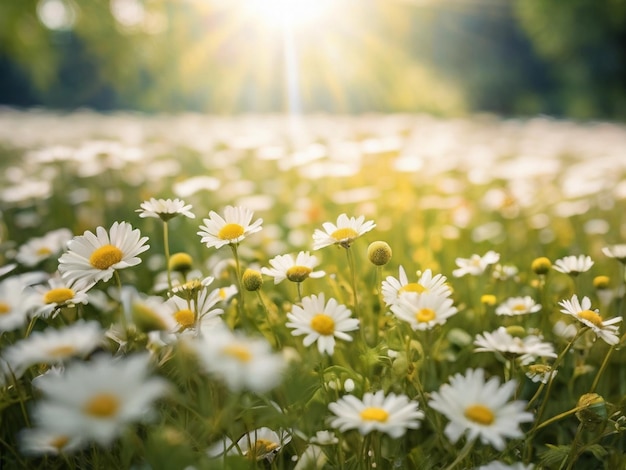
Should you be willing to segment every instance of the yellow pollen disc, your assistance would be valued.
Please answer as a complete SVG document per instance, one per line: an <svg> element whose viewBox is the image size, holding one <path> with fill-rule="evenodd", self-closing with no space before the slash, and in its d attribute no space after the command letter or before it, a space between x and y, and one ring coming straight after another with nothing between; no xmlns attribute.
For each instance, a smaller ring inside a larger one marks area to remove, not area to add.
<svg viewBox="0 0 626 470"><path fill-rule="evenodd" d="M253 458L262 458L269 453L270 453L279 447L279 444L266 439L259 438L255 442L252 448L248 454L248 457Z"/></svg>
<svg viewBox="0 0 626 470"><path fill-rule="evenodd" d="M483 425L489 425L493 423L495 419L495 415L493 413L490 408L480 404L476 404L469 406L465 409L464 414L466 418L476 423Z"/></svg>
<svg viewBox="0 0 626 470"><path fill-rule="evenodd" d="M105 270L109 268L113 265L121 261L123 257L123 254L121 250L115 246L108 244L100 247L91 254L89 261L92 266L101 270Z"/></svg>
<svg viewBox="0 0 626 470"><path fill-rule="evenodd" d="M221 228L218 233L218 238L225 240L232 240L236 239L244 234L244 229L241 225L234 223L228 223Z"/></svg>
<svg viewBox="0 0 626 470"><path fill-rule="evenodd" d="M286 275L289 280L293 282L301 282L308 278L309 274L313 271L311 268L304 266L293 266L287 270Z"/></svg>
<svg viewBox="0 0 626 470"><path fill-rule="evenodd" d="M109 418L115 416L119 410L121 404L119 398L112 394L106 393L102 393L94 396L84 405L84 412L89 415L98 418Z"/></svg>
<svg viewBox="0 0 626 470"><path fill-rule="evenodd" d="M49 444L53 447L59 450L63 449L67 444L69 441L69 437L65 436L58 436L50 441Z"/></svg>
<svg viewBox="0 0 626 470"><path fill-rule="evenodd" d="M526 305L522 304L517 304L512 307L513 312L514 311L523 311L527 310L527 309Z"/></svg>
<svg viewBox="0 0 626 470"><path fill-rule="evenodd" d="M375 421L383 423L387 421L389 417L388 412L380 408L372 407L368 407L360 412L360 417L365 421Z"/></svg>
<svg viewBox="0 0 626 470"><path fill-rule="evenodd" d="M339 241L349 239L354 239L358 237L358 234L354 229L350 228L340 228L333 232L330 236L335 239Z"/></svg>
<svg viewBox="0 0 626 470"><path fill-rule="evenodd" d="M226 297L226 290L224 288L220 288L219 292L219 296L221 299L225 299Z"/></svg>
<svg viewBox="0 0 626 470"><path fill-rule="evenodd" d="M61 358L69 356L75 353L77 351L76 350L73 346L69 345L62 345L54 348L48 351L48 354L56 358Z"/></svg>
<svg viewBox="0 0 626 470"><path fill-rule="evenodd" d="M44 296L44 303L48 304L55 303L60 304L65 302L73 298L75 294L73 290L68 288L55 288L47 292Z"/></svg>
<svg viewBox="0 0 626 470"><path fill-rule="evenodd" d="M401 287L398 292L401 293L408 292L412 292L420 294L428 290L422 285L418 283L409 283L404 286Z"/></svg>
<svg viewBox="0 0 626 470"><path fill-rule="evenodd" d="M593 311L589 310L585 310L578 313L578 317L582 319L586 320L590 322L595 326L599 328L603 328L603 323L602 319L599 314Z"/></svg>
<svg viewBox="0 0 626 470"><path fill-rule="evenodd" d="M242 362L248 362L252 359L252 355L249 350L249 349L241 345L233 344L227 346L222 349L222 354L230 356Z"/></svg>
<svg viewBox="0 0 626 470"><path fill-rule="evenodd" d="M331 317L325 314L321 313L315 315L312 319L310 325L312 329L322 335L328 336L329 335L333 335L334 333L335 322Z"/></svg>
<svg viewBox="0 0 626 470"><path fill-rule="evenodd" d="M178 310L174 315L174 318L178 324L185 328L189 327L193 325L195 321L195 316L194 312L188 309Z"/></svg>
<svg viewBox="0 0 626 470"><path fill-rule="evenodd" d="M431 321L435 319L436 318L436 314L434 310L427 308L422 308L417 312L415 316L417 321L420 322L426 323Z"/></svg>
<svg viewBox="0 0 626 470"><path fill-rule="evenodd" d="M11 306L8 304L4 302L0 301L0 315L7 314L11 312Z"/></svg>
<svg viewBox="0 0 626 470"><path fill-rule="evenodd" d="M41 247L36 250L36 254L40 256L47 256L53 253L52 252L48 247Z"/></svg>

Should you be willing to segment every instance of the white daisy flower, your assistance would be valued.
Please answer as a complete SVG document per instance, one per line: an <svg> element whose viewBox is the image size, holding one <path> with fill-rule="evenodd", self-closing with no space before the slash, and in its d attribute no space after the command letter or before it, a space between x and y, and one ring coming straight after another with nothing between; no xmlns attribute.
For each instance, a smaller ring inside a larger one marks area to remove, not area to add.
<svg viewBox="0 0 626 470"><path fill-rule="evenodd" d="M195 350L204 368L210 373L220 378L232 391L240 391L245 389L261 393L268 391L278 385L282 379L281 375L285 364L281 355L273 353L270 345L264 338L249 338L238 332L233 333L227 328L213 330L210 336L190 339L188 344Z"/></svg>
<svg viewBox="0 0 626 470"><path fill-rule="evenodd" d="M503 281L511 279L516 279L519 272L519 269L515 266L509 265L495 264L492 275L494 279Z"/></svg>
<svg viewBox="0 0 626 470"><path fill-rule="evenodd" d="M87 443L85 439L80 435L71 437L44 429L34 428L24 428L19 435L20 451L26 455L48 455L69 454L84 447Z"/></svg>
<svg viewBox="0 0 626 470"><path fill-rule="evenodd" d="M626 244L616 244L618 245L613 245L602 248L602 253L608 257L616 259L622 263L626 263Z"/></svg>
<svg viewBox="0 0 626 470"><path fill-rule="evenodd" d="M495 352L507 356L519 357L522 364L526 364L534 361L539 357L549 357L556 358L557 356L551 343L543 342L541 337L533 335L529 335L523 338L515 337L509 334L505 327L500 327L491 333L487 332L477 335L474 343L477 347L474 352Z"/></svg>
<svg viewBox="0 0 626 470"><path fill-rule="evenodd" d="M152 218L159 218L164 221L167 221L175 217L180 214L192 219L196 217L191 211L192 206L177 198L173 200L171 199L158 199L152 198L148 201L144 201L140 206L141 208L136 210L141 218L151 217Z"/></svg>
<svg viewBox="0 0 626 470"><path fill-rule="evenodd" d="M447 319L458 312L457 308L453 306L453 300L444 296L431 293L417 294L412 292L408 292L398 298L398 299L390 308L393 314L398 318L409 323L413 330L427 330L431 329L436 325L440 325L446 323Z"/></svg>
<svg viewBox="0 0 626 470"><path fill-rule="evenodd" d="M108 281L113 275L114 271L137 265L142 261L136 256L150 248L145 244L148 239L147 237L141 237L138 229L133 230L131 225L126 222L114 222L109 232L102 227L97 227L95 236L91 231L85 231L83 235L74 237L68 244L68 251L59 258L59 270L66 281L71 282L79 281L87 284L100 281Z"/></svg>
<svg viewBox="0 0 626 470"><path fill-rule="evenodd" d="M324 294L320 292L319 296L313 295L302 298L302 307L294 305L291 312L287 314L288 321L285 326L293 329L292 336L306 335L303 341L304 346L307 347L316 342L320 353L334 354L335 338L347 341L352 341L352 337L345 332L359 329L359 320L351 317L351 311L344 306L339 304L334 298L330 298L326 304Z"/></svg>
<svg viewBox="0 0 626 470"><path fill-rule="evenodd" d="M587 297L583 297L582 301L579 301L577 295L573 295L571 300L564 300L558 303L562 307L561 312L572 316L580 322L591 329L597 337L601 337L608 345L615 345L619 343L619 338L618 334L619 328L616 324L622 321L622 317L615 317L609 320L604 321L597 310L591 310L591 300Z"/></svg>
<svg viewBox="0 0 626 470"><path fill-rule="evenodd" d="M315 444L322 445L336 445L339 441L337 437L334 432L327 430L316 431L316 435L310 438L310 442Z"/></svg>
<svg viewBox="0 0 626 470"><path fill-rule="evenodd" d="M536 383L540 382L546 385L549 380L557 375L558 370L554 369L550 366L546 364L530 364L525 367L525 375L531 380Z"/></svg>
<svg viewBox="0 0 626 470"><path fill-rule="evenodd" d="M63 363L72 357L85 357L101 345L104 338L104 332L98 322L94 321L86 322L80 320L71 325L58 330L50 327L40 332L34 332L27 338L17 342L7 348L2 355L17 378L21 377L28 368L36 364L46 364L50 365Z"/></svg>
<svg viewBox="0 0 626 470"><path fill-rule="evenodd" d="M535 468L534 464L529 464L527 465L523 463L517 462L519 463L508 464L498 461L494 461L484 465L480 466L475 470L532 470Z"/></svg>
<svg viewBox="0 0 626 470"><path fill-rule="evenodd" d="M498 262L500 258L499 254L491 250L481 257L480 255L474 254L469 258L456 258L455 262L459 268L453 271L453 277L462 277L467 274L475 276L478 276L484 273L488 266L492 265Z"/></svg>
<svg viewBox="0 0 626 470"><path fill-rule="evenodd" d="M46 374L37 380L36 385L43 394L43 398L36 403L32 411L33 419L39 428L73 439L77 437L95 441L104 446L110 445L129 423L145 420L151 409L152 403L167 392L168 384L164 379L155 377L149 378L149 356L145 354L130 356L120 359L101 354L88 361L71 363L61 374Z"/></svg>
<svg viewBox="0 0 626 470"><path fill-rule="evenodd" d="M432 271L428 269L422 273L417 282L409 282L407 275L403 267L399 266L399 277L388 276L382 283L381 288L383 299L387 306L394 304L397 300L399 296L409 292L420 294L429 292L440 296L447 297L451 295L451 291L446 282L447 278L440 274L433 276Z"/></svg>
<svg viewBox="0 0 626 470"><path fill-rule="evenodd" d="M221 301L226 303L230 301L234 297L238 294L238 289L236 285L232 284L231 285L218 288L217 291Z"/></svg>
<svg viewBox="0 0 626 470"><path fill-rule="evenodd" d="M198 294L196 298L192 298L189 302L181 297L175 296L168 300L168 304L171 309L171 315L177 323L177 329L180 331L189 328L193 328L198 322L207 324L213 319L224 313L223 309L214 307L222 300L218 289L215 289L210 292L206 289L202 289Z"/></svg>
<svg viewBox="0 0 626 470"><path fill-rule="evenodd" d="M261 268L261 272L266 275L274 278L274 284L278 284L285 279L295 282L302 282L308 278L319 278L325 275L325 271L312 271L319 263L317 257L306 252L300 251L294 260L293 255L279 255L270 260L271 269L265 267Z"/></svg>
<svg viewBox="0 0 626 470"><path fill-rule="evenodd" d="M124 306L124 311L130 314L130 318L139 329L145 332L154 331L174 332L178 329L178 325L171 313L171 308L165 299L159 296L149 296L138 292L135 288L125 286L122 290L122 302Z"/></svg>
<svg viewBox="0 0 626 470"><path fill-rule="evenodd" d="M242 455L254 460L267 460L271 462L281 449L292 440L291 433L282 430L278 433L266 427L261 427L250 432L241 437L237 442L237 446Z"/></svg>
<svg viewBox="0 0 626 470"><path fill-rule="evenodd" d="M556 261L552 267L557 271L574 276L589 270L594 264L590 256L581 255L579 256L567 256Z"/></svg>
<svg viewBox="0 0 626 470"><path fill-rule="evenodd" d="M342 432L352 429L358 429L360 434L365 435L373 431L379 431L387 434L393 438L398 438L404 435L408 429L416 429L420 427L420 422L424 417L424 413L418 409L420 405L414 401L410 401L406 395L397 395L391 393L385 397L384 391L380 390L375 393L366 393L361 401L353 395L345 395L337 401L329 404L329 410L336 415L330 419L330 425Z"/></svg>
<svg viewBox="0 0 626 470"><path fill-rule="evenodd" d="M26 286L21 276L7 278L0 282L0 332L11 331L25 326L30 312L35 305L34 297L24 292Z"/></svg>
<svg viewBox="0 0 626 470"><path fill-rule="evenodd" d="M57 255L65 249L66 245L72 238L72 234L70 230L65 228L61 228L47 233L42 237L33 238L19 247L16 258L19 263L25 266L32 267L44 260Z"/></svg>
<svg viewBox="0 0 626 470"><path fill-rule="evenodd" d="M511 316L535 313L541 310L541 305L536 303L530 296L525 296L523 297L513 297L508 299L497 307L495 311L496 315Z"/></svg>
<svg viewBox="0 0 626 470"><path fill-rule="evenodd" d="M35 317L47 318L54 314L58 313L62 307L72 307L78 304L89 304L88 290L95 284L91 283L87 284L80 282L65 281L57 274L49 279L47 285L40 285L32 287L26 290L33 293L33 301L35 304L35 309L32 314Z"/></svg>
<svg viewBox="0 0 626 470"><path fill-rule="evenodd" d="M491 445L497 450L502 451L505 447L505 438L522 438L524 434L519 427L521 423L533 421L533 414L524 411L527 402L521 401L508 402L517 387L516 380L509 381L500 386L499 378L493 377L485 383L484 369L468 369L464 375L458 373L451 377L449 384L443 384L438 391L431 393L430 407L441 413L450 420L444 431L449 440L453 443L457 442L464 433L470 441L479 438L482 443Z"/></svg>
<svg viewBox="0 0 626 470"><path fill-rule="evenodd" d="M261 231L263 219L258 219L252 223L253 211L247 208L239 206L235 207L231 206L226 206L224 210L224 215L223 219L217 212L211 211L208 218L203 219L204 224L199 227L201 229L197 234L201 236L201 242L206 244L209 248L213 247L218 248L228 244L236 245L252 234Z"/></svg>
<svg viewBox="0 0 626 470"><path fill-rule="evenodd" d="M313 235L314 243L312 248L315 250L336 244L346 248L350 246L354 240L375 228L376 224L372 221L365 222L365 217L362 215L357 218L353 217L349 217L344 213L338 216L336 225L330 222L326 222L322 224L324 231L316 229Z"/></svg>
<svg viewBox="0 0 626 470"><path fill-rule="evenodd" d="M293 469L294 470L304 470L321 469L325 468L328 458L321 447L314 445L308 445L299 457Z"/></svg>

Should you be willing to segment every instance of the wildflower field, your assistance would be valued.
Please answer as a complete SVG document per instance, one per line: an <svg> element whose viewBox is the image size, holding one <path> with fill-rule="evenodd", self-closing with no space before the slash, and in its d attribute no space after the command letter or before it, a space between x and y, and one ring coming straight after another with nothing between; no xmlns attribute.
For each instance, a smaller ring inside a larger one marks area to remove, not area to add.
<svg viewBox="0 0 626 470"><path fill-rule="evenodd" d="M4 469L251 469L626 469L626 354L623 349L626 246L626 126L610 123L580 123L542 118L508 121L485 115L449 120L420 115L306 116L230 116L63 113L4 109L0 111L0 467Z"/></svg>

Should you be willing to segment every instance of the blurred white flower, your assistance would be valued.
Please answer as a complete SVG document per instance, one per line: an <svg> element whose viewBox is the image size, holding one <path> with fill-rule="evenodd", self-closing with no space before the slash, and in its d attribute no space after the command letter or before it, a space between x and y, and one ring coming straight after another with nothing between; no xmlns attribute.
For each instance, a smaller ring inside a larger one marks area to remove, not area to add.
<svg viewBox="0 0 626 470"><path fill-rule="evenodd" d="M555 261L552 268L557 271L574 276L587 271L593 266L594 262L592 261L590 256L580 255L578 256L567 256Z"/></svg>
<svg viewBox="0 0 626 470"><path fill-rule="evenodd" d="M490 250L481 257L479 254L473 254L469 259L461 258L456 258L455 262L459 268L453 271L453 276L458 277L462 277L467 274L477 276L484 273L488 266L492 265L498 262L500 258L499 254Z"/></svg>
<svg viewBox="0 0 626 470"><path fill-rule="evenodd" d="M616 244L618 245L613 245L602 248L602 252L608 257L616 259L622 263L626 263L626 244Z"/></svg>
<svg viewBox="0 0 626 470"><path fill-rule="evenodd" d="M496 315L511 316L535 313L541 310L541 305L536 303L530 296L526 296L522 297L511 297L497 307L495 311Z"/></svg>
<svg viewBox="0 0 626 470"><path fill-rule="evenodd" d="M61 228L50 232L41 237L34 238L29 240L18 248L16 259L20 264L29 267L33 267L43 260L48 259L61 253L65 248L72 236L71 230L65 228Z"/></svg>
<svg viewBox="0 0 626 470"><path fill-rule="evenodd" d="M136 210L141 218L151 217L152 218L159 218L165 221L167 221L179 215L183 215L189 218L195 218L195 215L191 211L192 206L177 198L173 200L169 199L159 199L151 198L151 199L140 204L140 209Z"/></svg>
<svg viewBox="0 0 626 470"><path fill-rule="evenodd" d="M512 336L507 331L505 327L500 327L492 332L485 332L476 336L474 343L478 347L473 351L478 352L496 352L501 354L505 357L512 356L516 358L519 357L522 364L526 364L534 361L539 357L549 357L556 358L557 356L551 343L544 342L540 337L533 335L529 335L522 338Z"/></svg>

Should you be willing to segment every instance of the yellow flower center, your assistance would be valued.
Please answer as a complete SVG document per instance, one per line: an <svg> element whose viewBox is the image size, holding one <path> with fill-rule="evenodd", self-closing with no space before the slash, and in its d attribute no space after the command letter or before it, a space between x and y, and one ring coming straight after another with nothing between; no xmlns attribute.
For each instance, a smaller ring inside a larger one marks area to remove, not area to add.
<svg viewBox="0 0 626 470"><path fill-rule="evenodd" d="M321 313L315 315L312 319L310 325L312 329L322 335L328 336L334 334L335 321L328 315Z"/></svg>
<svg viewBox="0 0 626 470"><path fill-rule="evenodd" d="M388 412L383 409L375 407L369 407L364 409L360 413L360 417L365 421L375 421L383 423L387 421L389 416Z"/></svg>
<svg viewBox="0 0 626 470"><path fill-rule="evenodd" d="M2 315L10 313L11 311L12 310L10 305L4 302L0 301L0 315Z"/></svg>
<svg viewBox="0 0 626 470"><path fill-rule="evenodd" d="M243 235L245 230L241 225L234 223L228 223L221 228L218 233L218 238L225 240L233 240L238 238Z"/></svg>
<svg viewBox="0 0 626 470"><path fill-rule="evenodd" d="M602 319L599 314L593 311L589 310L585 310L578 313L578 317L582 319L586 320L591 323L595 326L599 328L603 328L603 323Z"/></svg>
<svg viewBox="0 0 626 470"><path fill-rule="evenodd" d="M294 266L287 269L286 275L289 280L293 282L301 282L308 278L309 274L313 271L311 268L304 266Z"/></svg>
<svg viewBox="0 0 626 470"><path fill-rule="evenodd" d="M222 300L226 298L226 290L227 289L221 288L219 290L219 296Z"/></svg>
<svg viewBox="0 0 626 470"><path fill-rule="evenodd" d="M491 306L495 305L496 301L496 297L494 295L490 294L483 294L481 297L481 303Z"/></svg>
<svg viewBox="0 0 626 470"><path fill-rule="evenodd" d="M465 409L464 414L466 418L476 423L483 425L490 425L495 421L495 416L491 409L486 406L479 404L476 404L469 406Z"/></svg>
<svg viewBox="0 0 626 470"><path fill-rule="evenodd" d="M194 312L188 309L181 309L174 314L174 318L180 326L181 325L183 328L187 328L193 325L195 321L195 316Z"/></svg>
<svg viewBox="0 0 626 470"><path fill-rule="evenodd" d="M344 228L341 228L334 231L330 236L335 239L339 241L344 240L353 239L358 237L358 233L353 229L348 227Z"/></svg>
<svg viewBox="0 0 626 470"><path fill-rule="evenodd" d="M70 356L76 352L76 350L73 346L69 345L61 345L47 351L49 355L55 358L62 358Z"/></svg>
<svg viewBox="0 0 626 470"><path fill-rule="evenodd" d="M429 308L422 308L417 312L415 316L417 321L420 322L426 323L431 321L435 319L436 315L435 311Z"/></svg>
<svg viewBox="0 0 626 470"><path fill-rule="evenodd" d="M526 311L527 309L526 305L525 304L517 303L519 304L515 304L512 308L513 311L521 312L522 311Z"/></svg>
<svg viewBox="0 0 626 470"><path fill-rule="evenodd" d="M252 355L249 350L249 349L244 346L237 344L232 344L227 346L222 349L222 354L230 356L236 359L241 362L247 363L252 359Z"/></svg>
<svg viewBox="0 0 626 470"><path fill-rule="evenodd" d="M252 448L247 455L250 459L257 459L262 458L273 451L279 447L279 444L266 439L258 438L255 442Z"/></svg>
<svg viewBox="0 0 626 470"><path fill-rule="evenodd" d="M50 445L58 450L62 449L66 446L69 441L69 437L61 435L52 439L49 443Z"/></svg>
<svg viewBox="0 0 626 470"><path fill-rule="evenodd" d="M53 253L52 252L48 247L41 247L36 250L36 254L40 256L47 256Z"/></svg>
<svg viewBox="0 0 626 470"><path fill-rule="evenodd" d="M428 290L422 285L418 283L408 283L400 288L398 292L398 293L411 292L412 292L420 294Z"/></svg>
<svg viewBox="0 0 626 470"><path fill-rule="evenodd" d="M75 294L73 290L69 288L55 288L47 292L44 296L44 303L49 304L55 303L57 304L61 304L73 298Z"/></svg>
<svg viewBox="0 0 626 470"><path fill-rule="evenodd" d="M94 396L89 400L87 402L84 407L84 412L92 417L101 418L109 418L115 416L119 411L121 403L118 397L109 393L101 393Z"/></svg>
<svg viewBox="0 0 626 470"><path fill-rule="evenodd" d="M97 269L104 270L121 261L123 257L123 254L121 250L115 246L108 244L100 247L91 254L89 261L91 265Z"/></svg>

